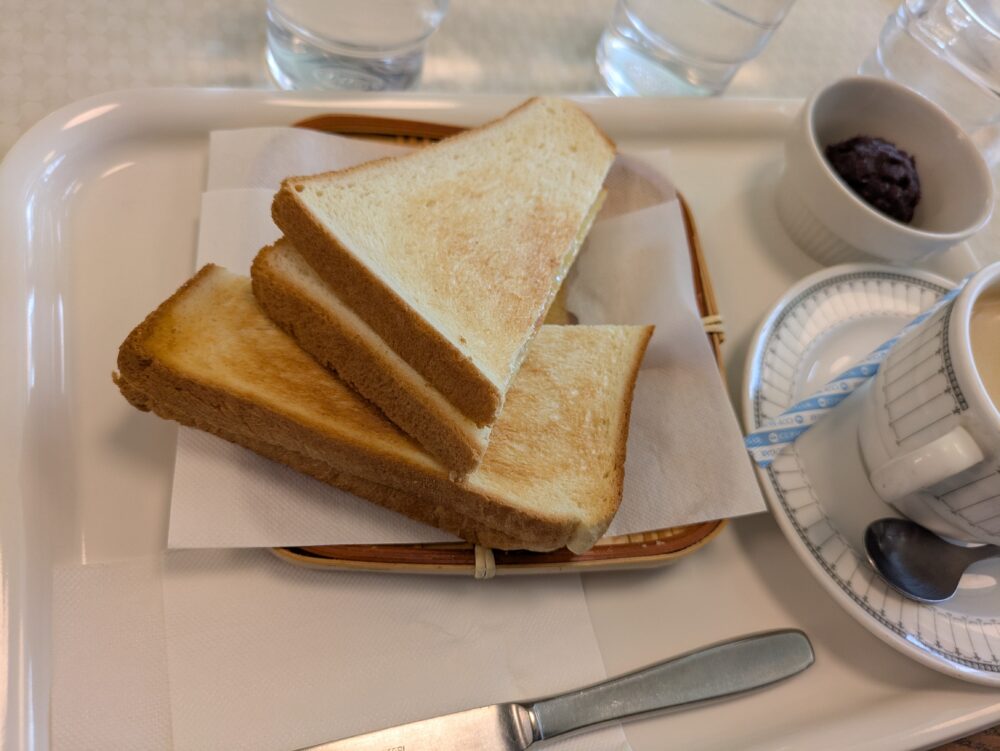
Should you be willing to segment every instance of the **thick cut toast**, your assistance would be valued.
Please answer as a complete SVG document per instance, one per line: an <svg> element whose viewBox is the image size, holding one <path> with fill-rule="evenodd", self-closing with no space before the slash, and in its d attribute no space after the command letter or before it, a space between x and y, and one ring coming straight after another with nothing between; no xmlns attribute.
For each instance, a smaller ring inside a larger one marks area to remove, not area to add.
<svg viewBox="0 0 1000 751"><path fill-rule="evenodd" d="M254 295L265 313L320 363L329 368L364 396L379 406L389 419L411 436L450 469L464 475L479 463L488 445L490 426L480 428L446 399L390 347L336 295L331 287L323 282L288 240L284 240L262 249L255 259L251 271Z"/></svg>
<svg viewBox="0 0 1000 751"><path fill-rule="evenodd" d="M604 533L620 502L632 390L651 327L602 326L598 327L543 326L517 376L480 466L461 482L452 482L446 469L363 398L306 354L260 310L251 292L249 280L209 264L131 332L120 349L115 381L134 406L223 437L375 502L478 543L496 547L548 550L566 546L577 552L588 549Z"/></svg>
<svg viewBox="0 0 1000 751"><path fill-rule="evenodd" d="M602 183L615 155L614 145L574 104L554 99L532 99L497 121L403 156L368 163L346 170L285 180L272 205L273 219L325 283L393 350L478 427L494 422L511 382L602 200Z"/></svg>

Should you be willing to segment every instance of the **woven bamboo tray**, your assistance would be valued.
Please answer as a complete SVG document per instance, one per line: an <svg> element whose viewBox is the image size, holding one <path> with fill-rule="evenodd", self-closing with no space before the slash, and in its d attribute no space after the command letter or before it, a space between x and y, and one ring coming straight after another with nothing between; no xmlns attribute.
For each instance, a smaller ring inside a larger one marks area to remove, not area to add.
<svg viewBox="0 0 1000 751"><path fill-rule="evenodd" d="M548 553L490 550L467 543L315 546L273 549L274 554L287 562L312 568L431 574L464 574L486 579L499 575L628 569L663 565L693 552L714 538L725 527L726 519L696 524L603 538L587 553L575 554L565 549ZM451 125L357 115L326 115L300 121L296 126L341 135L390 139L407 144L420 145L460 132L463 128ZM680 196L692 263L693 283L699 308L706 323L706 331L723 377L721 346L724 338L719 321L715 297L693 216L687 202ZM558 297L547 320L554 323L569 323Z"/></svg>

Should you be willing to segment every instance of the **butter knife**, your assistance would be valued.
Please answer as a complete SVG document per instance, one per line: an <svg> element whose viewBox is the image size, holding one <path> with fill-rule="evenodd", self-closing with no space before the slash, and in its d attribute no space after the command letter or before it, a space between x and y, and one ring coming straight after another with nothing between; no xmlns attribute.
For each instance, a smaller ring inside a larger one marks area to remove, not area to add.
<svg viewBox="0 0 1000 751"><path fill-rule="evenodd" d="M713 645L586 688L531 702L498 704L454 713L305 748L298 751L470 751L522 751L535 743L607 723L671 708L684 707L708 700L732 696L771 684L801 672L814 662L813 650L806 634L796 630L782 630L753 635Z"/></svg>

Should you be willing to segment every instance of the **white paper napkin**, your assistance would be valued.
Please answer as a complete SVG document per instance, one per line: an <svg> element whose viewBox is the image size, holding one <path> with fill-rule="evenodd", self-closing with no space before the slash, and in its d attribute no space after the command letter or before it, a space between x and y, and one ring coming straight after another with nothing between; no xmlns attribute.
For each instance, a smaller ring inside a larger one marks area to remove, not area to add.
<svg viewBox="0 0 1000 751"><path fill-rule="evenodd" d="M667 152L655 151L620 157L608 178L609 198L567 282L569 306L585 323L656 323L657 331L640 373L633 405L623 501L608 534L631 533L763 511L764 505L742 444L742 437L701 324L691 284L691 267L682 218L672 186L664 176ZM180 431L171 508L169 546L175 548L290 546L326 544L432 542L454 538L333 489L216 438L184 429ZM208 192L204 195L198 247L198 265L211 261L245 274L257 249L280 236L270 219L270 201L283 176L343 167L404 148L285 128L266 128L212 133Z"/></svg>
<svg viewBox="0 0 1000 751"><path fill-rule="evenodd" d="M52 575L52 690L50 731L52 751L127 749L131 751L166 751L173 748L171 712L161 578L161 556L110 563L56 566Z"/></svg>
<svg viewBox="0 0 1000 751"><path fill-rule="evenodd" d="M684 239L683 221L677 201L655 205L596 223L567 283L567 306L583 324L604 323L636 324L653 321L657 326L646 352L635 390L627 451L623 501L610 530L614 535L739 515L764 509L733 412L704 332L693 289L679 281L691 278L690 259L685 252L665 252L664 236L674 248Z"/></svg>
<svg viewBox="0 0 1000 751"><path fill-rule="evenodd" d="M494 702L531 699L600 681L606 677L578 576L501 579L483 582L470 579L317 572L290 567L264 551L174 551L161 558L58 567L54 575L52 746L55 751L87 749L285 751L383 727ZM620 751L629 748L619 725L552 744L553 750Z"/></svg>
<svg viewBox="0 0 1000 751"><path fill-rule="evenodd" d="M290 567L264 551L189 551L172 553L167 557L164 593L174 740L177 749L238 749L242 751L290 749L427 717L502 701L531 699L602 680L605 674L578 577L517 578L491 581L395 575L317 572ZM628 747L620 726L553 744L552 748L603 751Z"/></svg>

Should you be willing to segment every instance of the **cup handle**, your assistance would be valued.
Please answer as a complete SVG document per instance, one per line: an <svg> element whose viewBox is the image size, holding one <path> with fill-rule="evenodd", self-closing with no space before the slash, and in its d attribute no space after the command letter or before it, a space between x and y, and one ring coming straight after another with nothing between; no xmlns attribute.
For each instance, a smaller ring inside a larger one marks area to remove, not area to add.
<svg viewBox="0 0 1000 751"><path fill-rule="evenodd" d="M957 426L950 432L908 453L894 458L870 473L870 479L876 491L888 503L917 491L934 485L984 460L983 452L968 432L962 426Z"/></svg>

